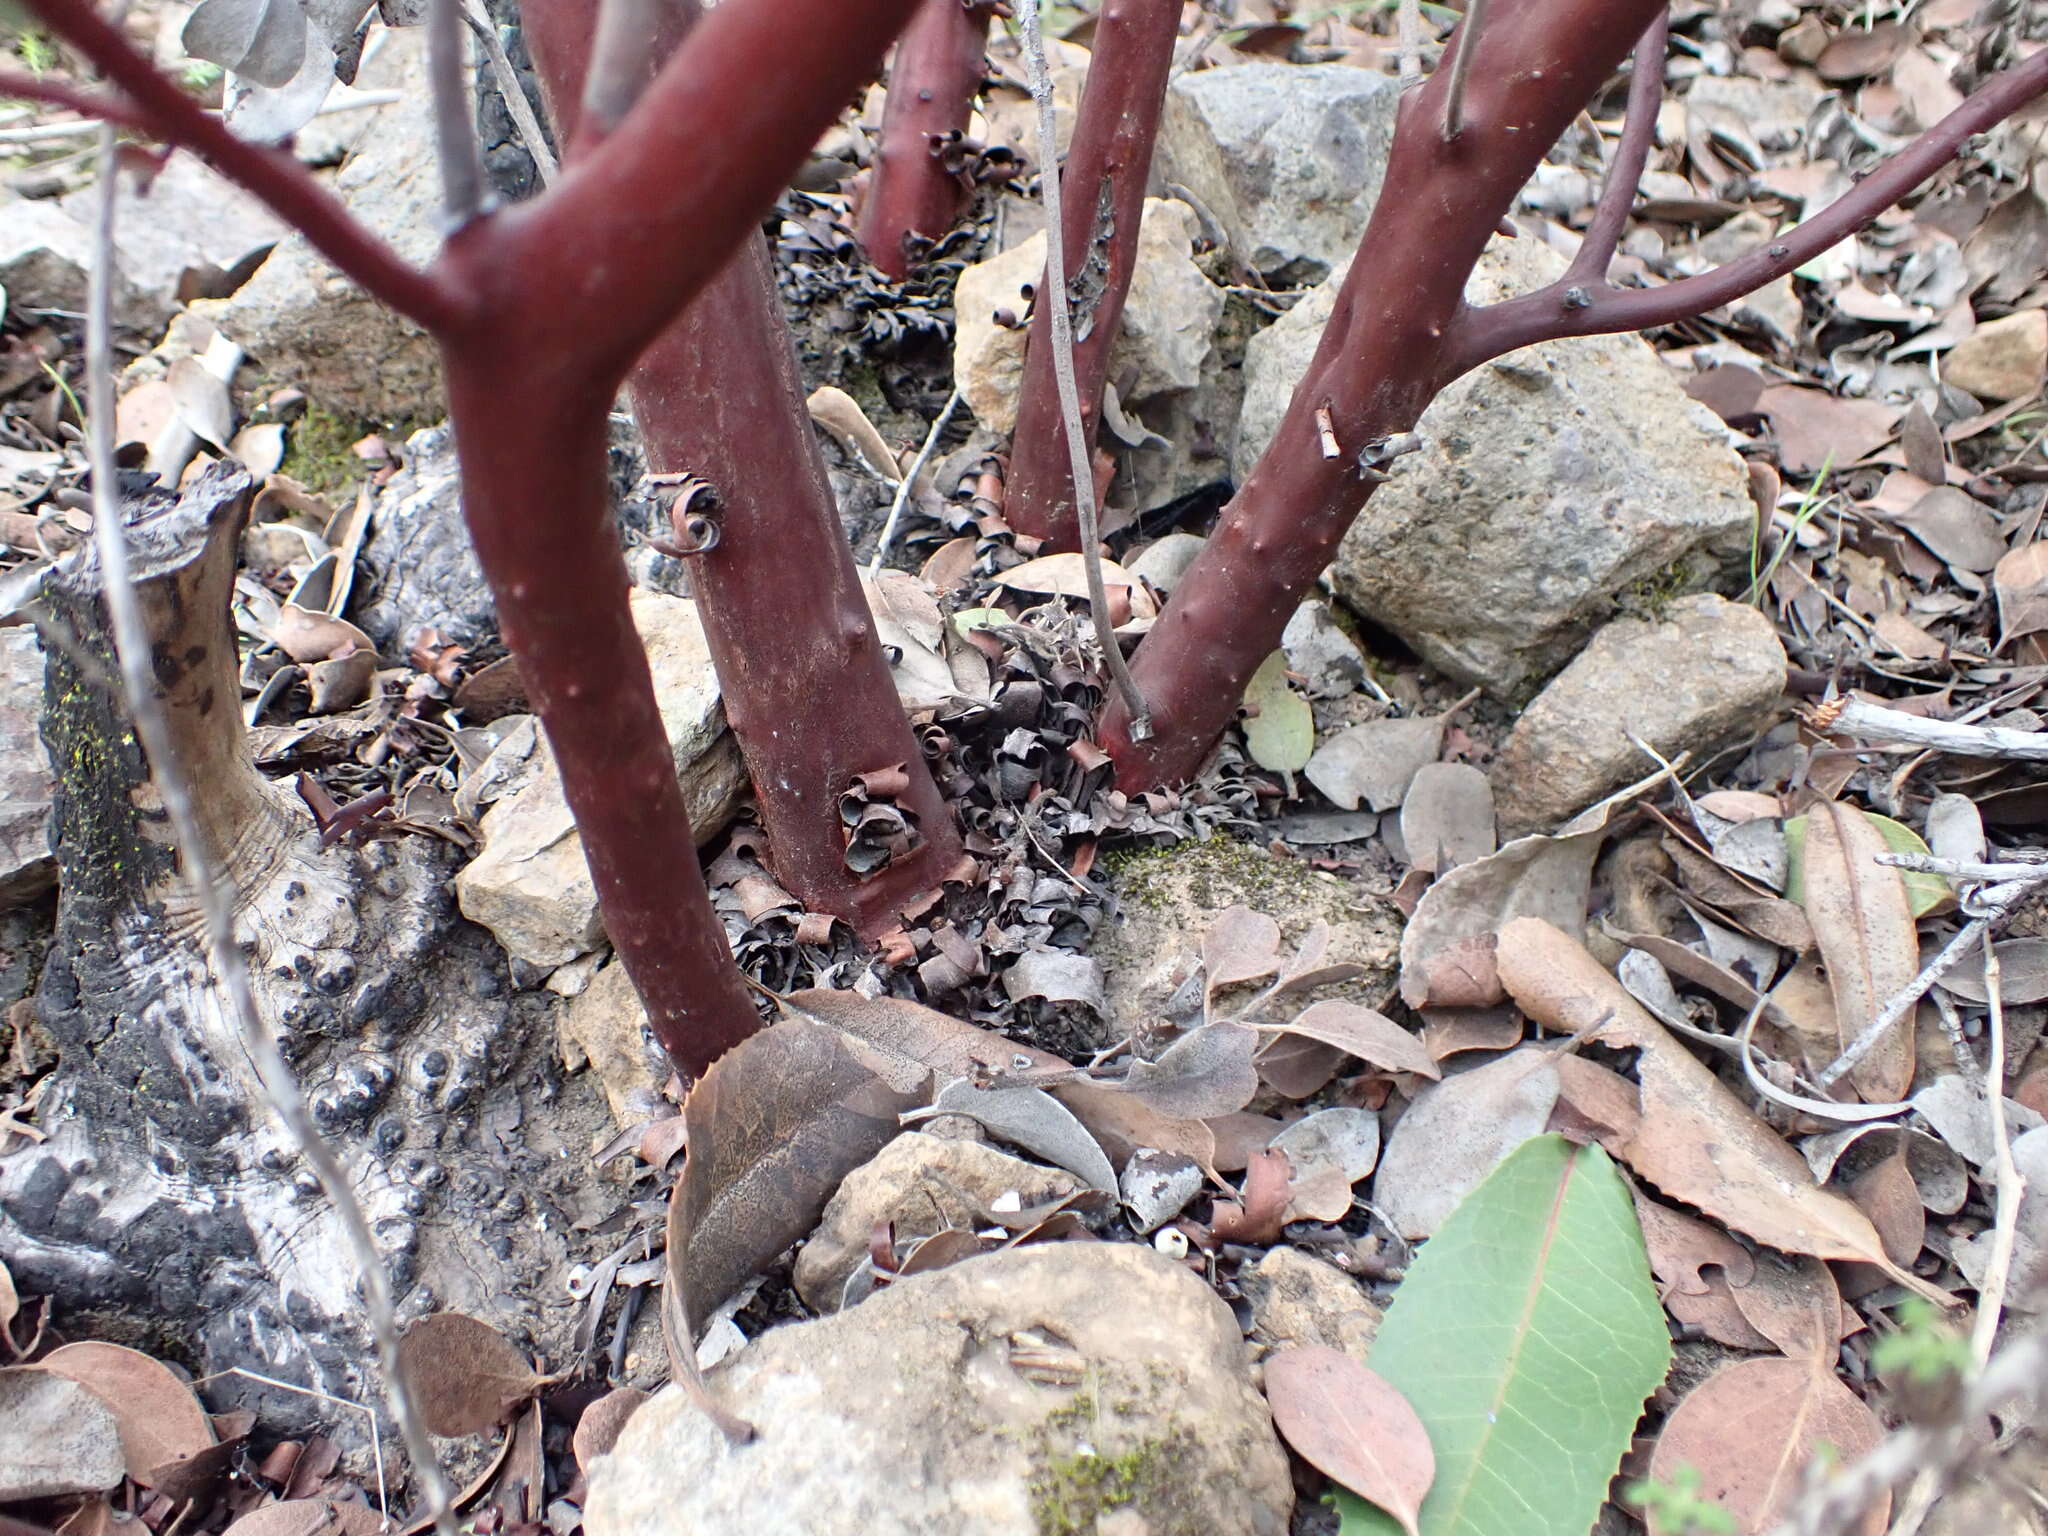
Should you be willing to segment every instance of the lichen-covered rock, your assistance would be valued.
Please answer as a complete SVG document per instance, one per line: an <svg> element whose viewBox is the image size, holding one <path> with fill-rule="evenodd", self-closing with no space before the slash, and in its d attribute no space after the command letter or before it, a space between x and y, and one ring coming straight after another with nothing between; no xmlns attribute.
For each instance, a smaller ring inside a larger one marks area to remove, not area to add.
<svg viewBox="0 0 2048 1536"><path fill-rule="evenodd" d="M1316 282L1354 251L1382 183L1400 92L1397 80L1375 71L1334 63L1305 66L1258 64L1180 74L1168 90L1156 155L1162 185L1186 187L1222 225L1238 258L1279 288Z"/></svg>
<svg viewBox="0 0 2048 1536"><path fill-rule="evenodd" d="M1704 751L1758 733L1768 725L1786 683L1786 656L1769 620L1756 609L1709 593L1675 600L1657 621L1622 619L1605 626L1579 656L1524 711L1491 769L1500 828L1506 838L1546 829L1643 774L1647 763L1632 736L1667 757Z"/></svg>
<svg viewBox="0 0 2048 1536"><path fill-rule="evenodd" d="M445 409L438 352L425 330L380 302L318 255L302 235L293 234L281 241L251 279L229 298L207 308L217 326L279 381L295 385L340 415L375 421L432 421ZM394 31L356 83L395 90L397 99L363 114L371 118L331 185L351 215L413 266L426 267L439 253L442 188L435 153L431 92L427 82L424 27Z"/></svg>
<svg viewBox="0 0 2048 1536"><path fill-rule="evenodd" d="M464 916L490 929L509 954L532 965L551 969L597 947L604 935L595 890L556 765L543 736L531 776L518 791L495 804L483 819L484 850L456 878L457 894ZM636 588L630 595L633 618L647 651L657 699L694 831L701 846L729 823L746 784L744 765L726 724L717 680L694 602Z"/></svg>
<svg viewBox="0 0 2048 1536"><path fill-rule="evenodd" d="M1249 1373L1244 1346L1231 1312L1193 1273L1144 1247L1103 1243L1054 1243L989 1255L894 1284L850 1312L769 1331L708 1377L713 1396L758 1431L752 1443L734 1447L684 1393L670 1387L632 1416L612 1453L592 1465L585 1525L591 1536L1034 1536L1121 1528L1162 1536L1284 1536L1293 1501L1288 1464Z"/></svg>
<svg viewBox="0 0 2048 1536"><path fill-rule="evenodd" d="M43 702L43 656L35 629L27 626L0 629L0 910L34 898L51 887L56 876L49 827L54 781L37 725Z"/></svg>
<svg viewBox="0 0 2048 1536"><path fill-rule="evenodd" d="M1349 997L1369 1006L1383 1005L1393 992L1401 928L1401 915L1389 901L1296 860L1279 858L1257 846L1222 837L1112 858L1107 864L1116 897L1115 911L1097 933L1095 953L1107 970L1104 1045L1145 1031L1169 1012L1177 991L1198 969L1202 936L1216 915L1239 902L1273 917L1280 926L1285 954L1317 920L1329 923L1331 933L1324 963L1353 962L1366 968L1363 977L1317 995Z"/></svg>
<svg viewBox="0 0 2048 1536"><path fill-rule="evenodd" d="M1654 582L1663 593L1701 586L1745 551L1755 515L1744 468L1717 419L1689 398L1649 347L1633 336L1575 339L1524 349L1455 381L1440 394L1419 422L1420 450L1397 460L1390 479L1367 503L1333 563L1337 594L1351 609L1397 633L1435 667L1505 698L1525 697L1566 662L1631 587ZM1235 464L1240 483L1269 443L1331 310L1341 274L1336 274L1249 344ZM1496 240L1487 249L1467 290L1475 304L1537 287L1560 274L1561 259L1531 240Z"/></svg>
<svg viewBox="0 0 2048 1536"><path fill-rule="evenodd" d="M896 1137L874 1158L845 1177L814 1233L798 1253L792 1279L800 1295L817 1311L836 1311L844 1283L868 1253L871 1236L879 1222L893 1222L897 1239L929 1235L948 1227L985 1227L985 1210L1006 1193L1015 1191L1024 1209L1078 1192L1083 1183L1067 1171L1039 1165L972 1141L908 1131Z"/></svg>
<svg viewBox="0 0 2048 1536"><path fill-rule="evenodd" d="M1252 1342L1267 1352L1305 1345L1319 1345L1342 1350L1364 1365L1383 1313L1357 1280L1330 1264L1291 1248L1273 1248L1238 1281L1253 1310Z"/></svg>
<svg viewBox="0 0 2048 1536"><path fill-rule="evenodd" d="M1197 389L1211 353L1226 297L1190 259L1201 225L1192 209L1177 200L1146 200L1136 264L1109 370L1111 379L1130 379L1124 405L1134 406L1160 395ZM1021 323L1030 308L1024 289L1041 281L1044 264L1044 237L1042 233L962 272L956 290L955 377L964 399L982 425L1001 435L1014 430L1024 360L1025 332L995 323L998 310Z"/></svg>

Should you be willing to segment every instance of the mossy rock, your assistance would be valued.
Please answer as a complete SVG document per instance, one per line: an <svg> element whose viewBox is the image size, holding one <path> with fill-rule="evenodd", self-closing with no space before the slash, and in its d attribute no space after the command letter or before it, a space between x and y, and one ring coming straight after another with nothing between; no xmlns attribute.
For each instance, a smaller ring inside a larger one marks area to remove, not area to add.
<svg viewBox="0 0 2048 1536"><path fill-rule="evenodd" d="M1384 1006L1396 987L1402 918L1391 901L1341 877L1229 837L1216 836L1205 841L1114 855L1104 861L1116 901L1115 912L1098 933L1095 952L1106 970L1109 1008L1104 1043L1126 1037L1157 1017L1176 987L1198 967L1202 935L1219 912L1240 903L1271 916L1280 925L1284 957L1319 919L1331 927L1325 963L1352 962L1365 968L1363 976L1318 995L1346 997L1373 1007Z"/></svg>

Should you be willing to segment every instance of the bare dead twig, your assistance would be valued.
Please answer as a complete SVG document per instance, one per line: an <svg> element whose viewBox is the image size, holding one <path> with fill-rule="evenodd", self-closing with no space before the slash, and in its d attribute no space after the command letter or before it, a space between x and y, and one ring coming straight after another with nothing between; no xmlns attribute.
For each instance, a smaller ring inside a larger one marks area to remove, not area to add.
<svg viewBox="0 0 2048 1536"><path fill-rule="evenodd" d="M177 757L156 690L155 663L146 624L132 585L114 455L115 394L112 361L112 301L117 170L113 128L101 130L99 149L100 196L88 295L87 334L88 439L93 503L93 534L124 692L135 732L168 816L185 877L202 915L209 960L224 1004L255 1067L263 1095L333 1204L362 1278L366 1310L390 1404L440 1536L459 1536L440 1466L399 1367L399 1336L389 1279L368 1224L341 1163L318 1133L274 1034L256 1007L245 956L236 938L231 893L200 821L191 785Z"/></svg>
<svg viewBox="0 0 2048 1536"><path fill-rule="evenodd" d="M80 0L29 0L29 7L56 36L77 50L127 99L108 118L177 146L190 147L222 174L262 200L345 274L403 315L436 332L455 329L469 309L468 297L441 273L416 270L361 225L289 152L243 141L126 43L120 33ZM98 113L102 106L83 94L67 104Z"/></svg>
<svg viewBox="0 0 2048 1536"><path fill-rule="evenodd" d="M1534 343L1567 337L1644 330L1697 316L1763 287L1851 236L1951 161L1972 135L1986 131L2048 89L2048 50L1990 78L1957 108L1859 181L1850 191L1817 214L1748 253L1711 270L1658 287L1625 289L1560 281L1524 295L1458 313L1446 338L1447 377L1455 377L1486 361Z"/></svg>
<svg viewBox="0 0 2048 1536"><path fill-rule="evenodd" d="M1993 1242L1980 1292L1971 1341L1972 1354L1981 1369L1989 1360L2001 1316L2016 1241L2018 1213L2027 1183L2013 1159L2004 1100L2005 1046L2001 969L1995 943L1983 944L1983 971L1988 1000L1987 1062L1984 1081L1994 1146L1994 1185L1995 1193Z"/></svg>
<svg viewBox="0 0 2048 1536"><path fill-rule="evenodd" d="M1456 140L1462 130L1464 95L1472 56L1486 19L1487 0L1469 0L1459 22L1443 105L1442 136L1446 143Z"/></svg>
<svg viewBox="0 0 2048 1536"><path fill-rule="evenodd" d="M651 78L650 61L656 56L655 39L659 18L659 0L601 0L589 64L581 100L576 134L608 135L622 122Z"/></svg>
<svg viewBox="0 0 2048 1536"><path fill-rule="evenodd" d="M1100 562L1099 531L1093 474L1074 367L1072 324L1064 252L1062 194L1057 155L1052 86L1041 33L1039 0L1023 0L1021 16L1031 92L1037 107L1041 179L1047 222L1045 292L1039 297L1049 308L1054 370L1072 471L1080 542L1097 636L1110 675L1129 715L1131 739L1143 741L1151 734L1149 711L1126 662L1111 622Z"/></svg>
<svg viewBox="0 0 2048 1536"><path fill-rule="evenodd" d="M533 162L542 185L550 184L559 172L558 163L540 123L527 98L496 28L471 0L463 0L462 16L483 46L493 77L522 142Z"/></svg>
<svg viewBox="0 0 2048 1536"><path fill-rule="evenodd" d="M1597 205L1581 245L1562 280L1569 285L1603 283L1634 203L1655 133L1656 121L1663 95L1663 74L1669 31L1669 13L1660 13L1638 43L1635 53L1623 127Z"/></svg>
<svg viewBox="0 0 2048 1536"><path fill-rule="evenodd" d="M482 161L473 123L471 96L465 66L463 0L430 0L428 25L429 77L436 134L437 158L442 181L445 233L454 234L484 211L485 195Z"/></svg>
<svg viewBox="0 0 2048 1536"><path fill-rule="evenodd" d="M1960 756L2048 762L2048 733L1934 720L1885 707L1851 695L1824 704L1815 712L1815 726L1822 731L1881 743L1930 748Z"/></svg>
<svg viewBox="0 0 2048 1536"><path fill-rule="evenodd" d="M2002 922L2024 900L2048 879L2048 864L2027 876L1984 889L1975 900L1980 910L1909 983L1885 1003L1873 1020L1814 1081L1825 1092L1869 1055L1879 1042L1908 1015L1930 986L1960 963L1997 923Z"/></svg>
<svg viewBox="0 0 2048 1536"><path fill-rule="evenodd" d="M933 454L942 431L961 398L957 385L951 392L932 424L916 456L898 483L869 568L870 576L879 573L894 536L902 512L907 504L914 483Z"/></svg>
<svg viewBox="0 0 2048 1536"><path fill-rule="evenodd" d="M1419 0L1398 0L1397 13L1397 41L1399 77L1404 87L1419 81L1421 77L1421 17Z"/></svg>
<svg viewBox="0 0 2048 1536"><path fill-rule="evenodd" d="M1939 1425L1907 1424L1887 1435L1873 1450L1800 1500L1791 1515L1772 1530L1769 1536L1840 1536L1851 1529L1881 1493L1918 1472L1929 1471L1945 1476L1964 1464L1980 1445L1974 1431L1979 1422L1998 1409L2033 1411L2048 1394L2048 1330L2007 1345L1967 1386L1960 1412L1952 1422Z"/></svg>

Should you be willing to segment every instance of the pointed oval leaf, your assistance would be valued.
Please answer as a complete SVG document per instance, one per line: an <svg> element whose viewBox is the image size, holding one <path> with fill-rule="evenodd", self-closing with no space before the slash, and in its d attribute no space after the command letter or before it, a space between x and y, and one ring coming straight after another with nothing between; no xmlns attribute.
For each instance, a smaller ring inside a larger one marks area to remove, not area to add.
<svg viewBox="0 0 2048 1536"><path fill-rule="evenodd" d="M1438 1472L1417 1520L1420 1536L1590 1530L1649 1394L1663 1380L1670 1357L1669 1337L1626 1185L1603 1150L1548 1135L1526 1142L1471 1193L1425 1247L1397 1291L1372 1348L1369 1365L1412 1404L1434 1447ZM1378 1515L1359 1524L1360 1531L1398 1530L1393 1520Z"/></svg>
<svg viewBox="0 0 2048 1536"><path fill-rule="evenodd" d="M1221 989L1259 979L1276 972L1281 929L1272 917L1239 903L1214 916L1203 938L1203 959L1206 987L1211 995Z"/></svg>
<svg viewBox="0 0 2048 1536"><path fill-rule="evenodd" d="M1831 1446L1838 1465L1851 1464L1874 1447L1884 1432L1869 1408L1834 1376L1826 1361L1773 1358L1741 1361L1723 1367L1680 1403L1667 1421L1651 1460L1651 1479L1670 1483L1680 1466L1690 1466L1700 1474L1700 1495L1730 1512L1741 1531L1771 1531L1803 1488L1807 1470L1823 1445ZM1855 1529L1872 1536L1886 1529L1889 1499L1880 1498ZM1652 1536L1673 1536L1652 1522Z"/></svg>
<svg viewBox="0 0 2048 1536"><path fill-rule="evenodd" d="M186 1381L164 1363L140 1351L112 1343L85 1340L62 1346L37 1362L38 1368L71 1378L103 1401L115 1417L129 1474L138 1475L190 1456L216 1443L211 1420Z"/></svg>
<svg viewBox="0 0 2048 1536"><path fill-rule="evenodd" d="M1248 753L1256 764L1272 771L1291 774L1301 771L1309 761L1315 746L1314 721L1308 702L1292 690L1285 675L1286 659L1283 652L1276 651L1266 659L1246 687L1243 701L1248 714L1243 724Z"/></svg>
<svg viewBox="0 0 2048 1536"><path fill-rule="evenodd" d="M1823 801L1809 813L1803 851L1802 900L1833 987L1840 1045L1846 1048L1893 995L1913 979L1920 963L1918 941L1907 893L1899 871L1875 861L1888 845L1873 820L1854 808ZM1900 1099L1913 1079L1913 1034L1908 1022L1897 1028L1851 1072L1851 1079L1868 1102Z"/></svg>
<svg viewBox="0 0 2048 1536"><path fill-rule="evenodd" d="M446 1437L461 1437L478 1433L503 1422L533 1395L542 1381L524 1354L491 1326L462 1313L431 1314L409 1328L400 1342L399 1367L418 1402L422 1422L431 1433Z"/></svg>
<svg viewBox="0 0 2048 1536"><path fill-rule="evenodd" d="M1336 998L1315 1003L1280 1028L1285 1033L1305 1037L1337 1048L1383 1070L1408 1072L1433 1080L1441 1077L1441 1070L1420 1039L1377 1010Z"/></svg>
<svg viewBox="0 0 2048 1536"><path fill-rule="evenodd" d="M1338 1349L1317 1345L1284 1349L1264 1362L1264 1385L1276 1427L1297 1453L1331 1479L1392 1515L1409 1536L1417 1536L1419 1508L1435 1476L1435 1458L1426 1429L1406 1399L1380 1376Z"/></svg>

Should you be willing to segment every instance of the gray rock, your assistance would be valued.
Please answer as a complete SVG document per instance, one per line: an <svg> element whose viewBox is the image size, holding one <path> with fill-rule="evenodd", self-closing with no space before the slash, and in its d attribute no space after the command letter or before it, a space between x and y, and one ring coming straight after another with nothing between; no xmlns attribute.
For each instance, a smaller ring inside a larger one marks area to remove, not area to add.
<svg viewBox="0 0 2048 1536"><path fill-rule="evenodd" d="M1148 199L1144 205L1139 253L1110 366L1111 378L1133 375L1124 402L1129 407L1165 392L1192 390L1199 385L1224 303L1224 294L1194 265L1190 254L1201 226L1192 209L1179 201ZM956 292L955 376L964 399L982 425L1001 435L1014 429L1026 339L1023 330L994 323L998 310L1021 322L1030 310L1025 288L1037 285L1045 267L1043 233L961 273Z"/></svg>
<svg viewBox="0 0 2048 1536"><path fill-rule="evenodd" d="M604 935L594 887L554 759L543 738L535 753L543 758L522 789L495 804L483 819L484 850L456 878L456 891L463 915L489 929L509 954L536 967L553 968L597 947ZM747 782L737 745L726 726L719 688L693 601L637 589L630 594L633 617L647 651L657 697L698 844L709 841L729 823Z"/></svg>
<svg viewBox="0 0 2048 1536"><path fill-rule="evenodd" d="M1187 1269L1133 1244L1059 1243L989 1255L892 1285L849 1313L770 1331L708 1377L715 1398L758 1430L753 1443L733 1447L680 1390L665 1389L630 1418L613 1453L592 1465L585 1527L594 1536L994 1536L1042 1536L1046 1531L1144 1530L1156 1536L1283 1536L1294 1502L1287 1461L1248 1373L1245 1348L1228 1308Z"/></svg>
<svg viewBox="0 0 2048 1536"><path fill-rule="evenodd" d="M1146 1148L1136 1151L1124 1168L1120 1180L1120 1193L1134 1229L1149 1234L1180 1214L1201 1189L1205 1178L1199 1165L1188 1155Z"/></svg>
<svg viewBox="0 0 2048 1536"><path fill-rule="evenodd" d="M114 313L117 324L155 335L186 300L228 294L286 233L286 226L261 202L215 173L194 156L179 153L151 179L145 195L124 177L116 204ZM13 306L83 310L100 192L91 185L55 201L10 201L0 219L0 280Z"/></svg>
<svg viewBox="0 0 2048 1536"><path fill-rule="evenodd" d="M48 824L55 783L38 726L43 700L43 658L37 634L31 626L0 628L0 910L32 899L50 888L56 877Z"/></svg>
<svg viewBox="0 0 2048 1536"><path fill-rule="evenodd" d="M340 415L379 422L433 421L445 410L437 349L423 329L384 306L317 254L303 236L294 234L281 241L249 282L210 310L216 324L279 382L294 384ZM392 35L379 55L380 85L400 92L398 100L365 112L370 118L331 185L351 214L406 262L423 268L439 253L441 198L423 28L410 28Z"/></svg>
<svg viewBox="0 0 2048 1536"><path fill-rule="evenodd" d="M1547 829L1616 788L1640 777L1648 762L1629 738L1634 735L1668 758L1684 750L1696 754L1756 733L1768 726L1786 684L1786 657L1769 620L1756 609L1707 593L1673 601L1657 622L1625 618L1608 624L1523 712L1491 770L1502 837Z"/></svg>
<svg viewBox="0 0 2048 1536"><path fill-rule="evenodd" d="M1392 77L1341 63L1304 66L1255 64L1179 75L1168 91L1155 158L1161 185L1186 187L1222 225L1238 258L1276 286L1304 286L1320 279L1354 250L1377 197L1393 132L1400 86Z"/></svg>
<svg viewBox="0 0 2048 1536"><path fill-rule="evenodd" d="M1368 1296L1359 1282L1334 1266L1292 1248L1278 1247L1270 1251L1238 1282L1253 1311L1252 1341L1266 1352L1304 1345L1319 1345L1342 1350L1364 1364L1382 1317L1381 1308Z"/></svg>
<svg viewBox="0 0 2048 1536"><path fill-rule="evenodd" d="M647 1028L646 1012L623 965L615 960L582 983L560 1015L561 1029L578 1047L603 1086L614 1120L622 1128L654 1118L662 1109L660 1089L672 1069ZM549 977L550 990L557 990L554 982L582 962L572 962ZM581 977L564 979L564 986L574 986Z"/></svg>
<svg viewBox="0 0 2048 1536"><path fill-rule="evenodd" d="M1704 585L1722 564L1746 555L1754 514L1744 469L1717 418L1687 397L1654 352L1636 337L1579 338L1525 349L1449 384L1420 420L1421 450L1397 460L1391 480L1368 501L1333 565L1336 590L1347 606L1397 633L1437 668L1508 698L1524 697L1566 662L1630 587L1653 581L1661 591ZM1241 483L1271 439L1335 300L1335 276L1249 344L1245 369L1246 390L1234 460ZM1539 286L1562 273L1562 259L1527 239L1491 243L1467 291L1476 303Z"/></svg>
<svg viewBox="0 0 2048 1536"><path fill-rule="evenodd" d="M114 1414L100 1399L75 1380L39 1368L0 1369L0 1503L98 1492L121 1483L126 1469Z"/></svg>
<svg viewBox="0 0 2048 1536"><path fill-rule="evenodd" d="M837 1311L842 1286L867 1254L871 1234L879 1222L892 1221L898 1238L926 1236L948 1227L980 1228L987 1225L985 1212L996 1200L1013 1191L1026 1209L1082 1190L1082 1181L1066 1171L1032 1163L970 1140L946 1139L924 1132L907 1132L896 1137L876 1157L847 1176L828 1205L816 1231L798 1253L792 1278L800 1295L817 1311Z"/></svg>
<svg viewBox="0 0 2048 1536"><path fill-rule="evenodd" d="M1200 535L1177 531L1166 535L1148 546L1126 565L1127 574L1147 581L1162 593L1170 592L1206 545L1208 540Z"/></svg>
<svg viewBox="0 0 2048 1536"><path fill-rule="evenodd" d="M376 493L370 529L363 551L363 562L376 577L371 591L358 587L352 617L387 655L404 655L422 628L433 626L450 640L470 644L497 632L494 604L463 520L456 448L452 428L444 423L412 434L403 448L403 467Z"/></svg>
<svg viewBox="0 0 2048 1536"><path fill-rule="evenodd" d="M1304 678L1308 692L1315 697L1333 697L1352 691L1363 683L1366 673L1365 657L1357 644L1338 626L1327 603L1317 599L1301 603L1284 631L1281 644L1289 669Z"/></svg>
<svg viewBox="0 0 2048 1536"><path fill-rule="evenodd" d="M1097 953L1107 969L1107 1026L1101 1044L1154 1031L1158 1020L1174 1012L1176 992L1197 967L1202 936L1215 916L1239 901L1271 916L1280 926L1284 945L1297 944L1312 922L1327 921L1331 931L1325 963L1353 962L1366 968L1363 977L1316 995L1345 997L1376 1008L1391 997L1402 921L1396 908L1350 883L1311 869L1299 860L1278 859L1262 848L1218 835L1206 841L1142 852L1108 861L1117 906L1096 937Z"/></svg>

